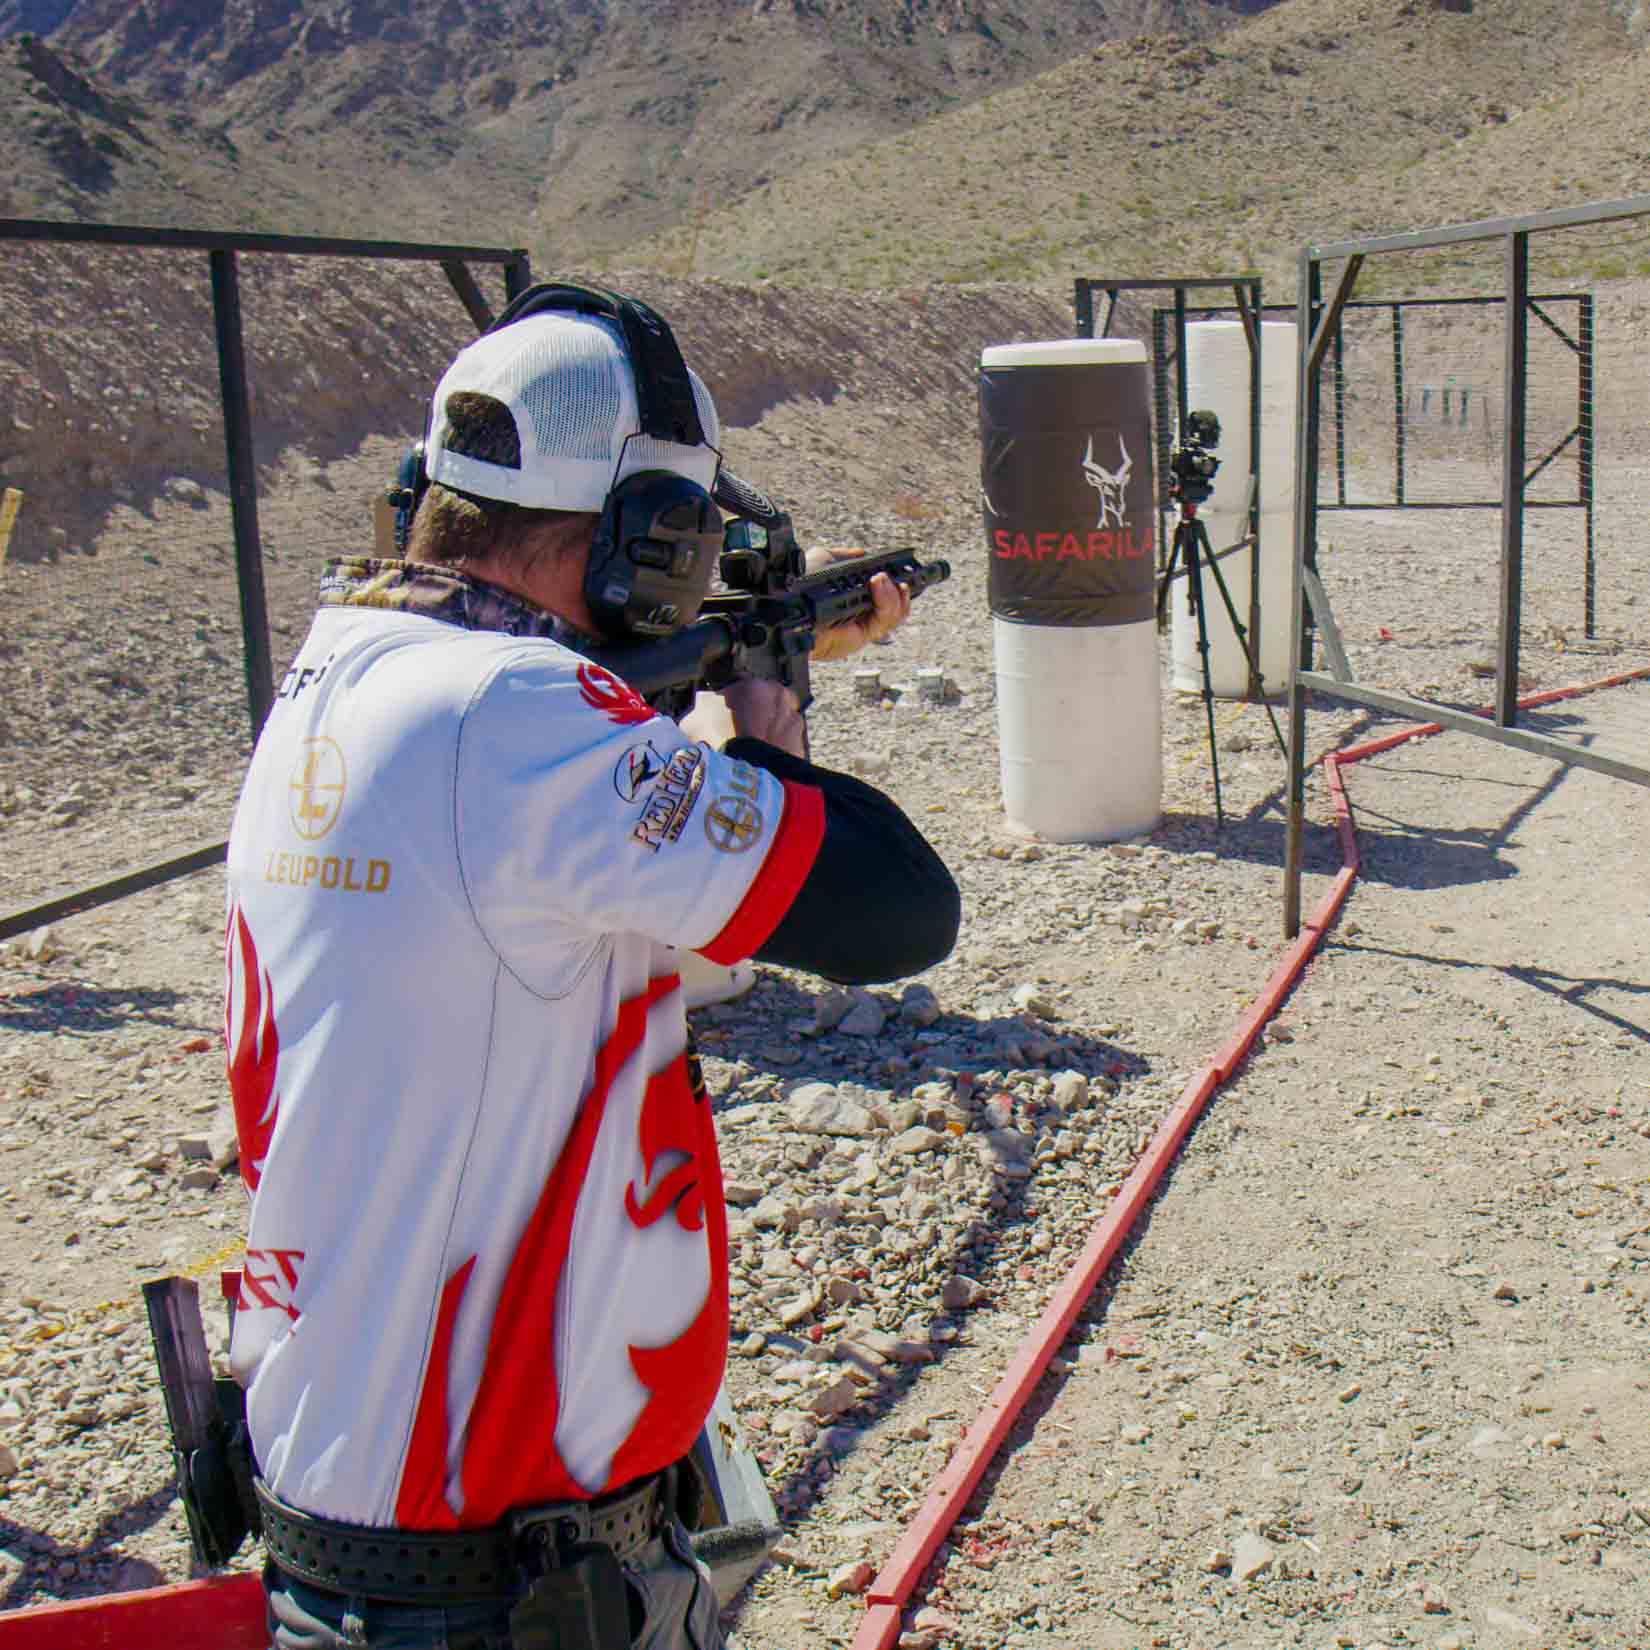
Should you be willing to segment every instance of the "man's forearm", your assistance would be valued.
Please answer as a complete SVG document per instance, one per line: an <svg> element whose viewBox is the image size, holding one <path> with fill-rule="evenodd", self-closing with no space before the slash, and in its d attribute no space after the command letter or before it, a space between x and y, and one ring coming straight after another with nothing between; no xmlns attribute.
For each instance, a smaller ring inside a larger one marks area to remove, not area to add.
<svg viewBox="0 0 1650 1650"><path fill-rule="evenodd" d="M819 790L825 802L825 832L811 870L784 917L755 955L758 960L806 970L844 984L869 984L902 978L934 966L952 951L960 921L960 896L955 881L923 836L889 797L853 777L819 768L751 739L731 741L726 753L771 771L778 778Z"/></svg>
<svg viewBox="0 0 1650 1650"><path fill-rule="evenodd" d="M733 721L735 737L755 738L799 758L806 758L808 748L804 716L792 691L782 683L773 680L745 679L732 684L722 693Z"/></svg>

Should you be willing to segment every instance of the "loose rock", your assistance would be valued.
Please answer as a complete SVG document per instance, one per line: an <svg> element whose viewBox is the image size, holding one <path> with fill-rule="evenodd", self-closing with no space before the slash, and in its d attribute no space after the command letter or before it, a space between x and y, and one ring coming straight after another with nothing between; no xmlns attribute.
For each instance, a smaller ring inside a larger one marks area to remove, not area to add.
<svg viewBox="0 0 1650 1650"><path fill-rule="evenodd" d="M1232 1571L1234 1579L1251 1582L1271 1569L1275 1560L1275 1553L1272 1547L1255 1535L1245 1533L1236 1540L1233 1548Z"/></svg>
<svg viewBox="0 0 1650 1650"><path fill-rule="evenodd" d="M797 1089L786 1104L785 1114L795 1128L802 1132L834 1136L861 1137L873 1132L874 1124L869 1109L846 1096L830 1084L810 1083Z"/></svg>
<svg viewBox="0 0 1650 1650"><path fill-rule="evenodd" d="M877 1570L869 1561L859 1560L841 1566L832 1572L827 1583L827 1595L833 1599L846 1595L858 1595L864 1592L874 1578Z"/></svg>

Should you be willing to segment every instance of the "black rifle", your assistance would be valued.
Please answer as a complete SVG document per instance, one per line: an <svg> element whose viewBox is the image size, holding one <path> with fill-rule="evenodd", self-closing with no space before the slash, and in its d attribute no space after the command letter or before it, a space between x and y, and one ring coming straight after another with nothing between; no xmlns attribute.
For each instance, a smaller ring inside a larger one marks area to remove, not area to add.
<svg viewBox="0 0 1650 1650"><path fill-rule="evenodd" d="M675 718L690 709L697 690L719 691L742 677L780 681L792 689L802 709L810 704L809 658L820 630L870 614L875 605L869 583L877 572L886 572L915 595L950 576L950 565L941 559L923 563L909 547L842 561L809 575L789 517L756 489L723 470L712 493L716 503L736 516L727 526L720 568L724 590L706 597L696 621L669 638L593 649L586 656L627 683L661 713Z"/></svg>

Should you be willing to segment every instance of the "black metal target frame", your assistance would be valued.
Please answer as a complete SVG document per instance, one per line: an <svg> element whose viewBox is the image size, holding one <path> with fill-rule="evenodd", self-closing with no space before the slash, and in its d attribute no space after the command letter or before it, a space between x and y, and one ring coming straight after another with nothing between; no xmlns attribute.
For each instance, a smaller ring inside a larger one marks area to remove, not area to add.
<svg viewBox="0 0 1650 1650"><path fill-rule="evenodd" d="M1501 308L1506 300L1500 296L1455 296L1432 298L1348 301L1337 320L1330 346L1333 401L1335 495L1332 503L1319 498L1316 511L1465 510L1501 509L1501 498L1414 499L1410 495L1408 396L1410 381L1405 313L1412 310L1442 308ZM1528 300L1530 312L1575 356L1577 367L1577 406L1574 426L1526 470L1525 493L1572 445L1578 452L1575 497L1525 500L1525 509L1580 509L1583 513L1582 597L1584 636L1596 637L1595 442L1593 411L1596 335L1594 294L1535 294ZM1349 497L1345 314L1359 310L1389 314L1393 379L1391 496L1386 498ZM1295 319L1294 305L1262 305L1260 315ZM1576 318L1568 331L1548 310L1574 304ZM1192 313L1213 316L1241 313L1234 305L1200 306ZM1154 310L1154 339L1161 339L1170 311ZM1450 415L1451 386L1440 386L1442 414ZM1465 417L1467 389L1459 406Z"/></svg>
<svg viewBox="0 0 1650 1650"><path fill-rule="evenodd" d="M1336 491L1333 503L1317 502L1317 512L1347 511L1502 509L1503 499L1416 499L1410 497L1408 390L1405 316L1410 311L1443 308L1502 308L1507 300L1501 296L1455 296L1434 298L1350 301L1342 307L1331 342L1334 407ZM1596 588L1593 395L1595 378L1595 301L1592 294L1538 294L1527 298L1528 311L1577 358L1577 405L1574 426L1526 469L1524 509L1580 509L1583 513L1583 615L1585 636L1596 636L1595 593ZM1389 312L1393 377L1393 497L1386 499L1348 497L1344 316L1354 310ZM1527 497L1530 486L1573 445L1578 453L1576 496L1541 500ZM1548 311L1574 304L1577 316L1569 331ZM1448 418L1450 387L1442 387L1443 413Z"/></svg>
<svg viewBox="0 0 1650 1650"><path fill-rule="evenodd" d="M0 241L206 252L212 293L248 702L253 735L259 732L274 700L273 663L259 532L251 413L241 315L239 258L243 253L438 263L479 333L492 324L492 311L469 265L501 265L507 300L526 288L532 277L524 249L424 244L0 218ZM214 842L34 905L0 914L0 941L224 861L228 843Z"/></svg>
<svg viewBox="0 0 1650 1650"><path fill-rule="evenodd" d="M1304 247L1300 256L1298 298L1299 375L1287 823L1284 877L1284 931L1291 940L1300 932L1307 696L1316 693L1456 730L1549 759L1650 787L1650 766L1517 727L1525 513L1535 502L1526 497L1530 481L1573 442L1582 442L1582 493L1587 503L1590 548L1592 480L1592 305L1587 296L1573 341L1539 307L1554 300L1530 294L1530 238L1544 232L1650 217L1650 195L1513 218L1487 220L1432 230ZM1313 616L1321 620L1327 645L1335 635L1328 613L1315 614L1318 493L1322 439L1323 365L1333 347L1362 266L1368 257L1495 241L1503 249L1503 296L1504 354L1501 497L1488 507L1501 510L1500 594L1494 707L1489 718L1312 670ZM1577 351L1583 398L1579 428L1531 471L1528 452L1529 325L1532 316L1558 333ZM1325 264L1341 264L1333 292L1324 296Z"/></svg>

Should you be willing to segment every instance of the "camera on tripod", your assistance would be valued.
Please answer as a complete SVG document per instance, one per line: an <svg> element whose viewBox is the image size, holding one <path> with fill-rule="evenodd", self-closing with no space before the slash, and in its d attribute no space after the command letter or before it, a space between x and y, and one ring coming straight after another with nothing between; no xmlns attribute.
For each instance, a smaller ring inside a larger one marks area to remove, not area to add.
<svg viewBox="0 0 1650 1650"><path fill-rule="evenodd" d="M1202 505L1213 493L1213 479L1222 462L1211 451L1220 444L1221 428L1217 415L1210 410L1198 409L1187 414L1180 441L1173 449L1170 456L1169 497L1172 502L1190 505Z"/></svg>

